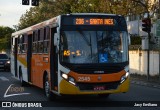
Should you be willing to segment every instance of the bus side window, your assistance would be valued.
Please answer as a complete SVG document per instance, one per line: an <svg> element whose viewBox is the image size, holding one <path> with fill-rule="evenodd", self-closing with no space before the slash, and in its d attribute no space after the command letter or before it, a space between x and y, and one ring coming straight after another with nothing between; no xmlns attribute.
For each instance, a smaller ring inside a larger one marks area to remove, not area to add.
<svg viewBox="0 0 160 110"><path fill-rule="evenodd" d="M38 30L38 53L43 53L43 45L44 33L44 29L42 28Z"/></svg>
<svg viewBox="0 0 160 110"><path fill-rule="evenodd" d="M19 35L18 38L18 48L17 46L18 50L18 54L22 53L21 52L20 49L21 51L20 47L21 49L20 37Z"/></svg>
<svg viewBox="0 0 160 110"><path fill-rule="evenodd" d="M37 47L38 35L38 30L36 30L33 32L33 36L32 45L33 46L32 51L33 53L37 53Z"/></svg>
<svg viewBox="0 0 160 110"><path fill-rule="evenodd" d="M44 40L43 44L44 42L44 48L43 46L44 53L48 53L49 51L49 45L50 31L50 27L48 26L44 28Z"/></svg>
<svg viewBox="0 0 160 110"><path fill-rule="evenodd" d="M24 48L23 47L24 39L24 35L20 35L18 38L18 54L24 53L23 52Z"/></svg>
<svg viewBox="0 0 160 110"><path fill-rule="evenodd" d="M26 53L27 49L27 47L28 35L26 34L23 35L22 48L22 53Z"/></svg>

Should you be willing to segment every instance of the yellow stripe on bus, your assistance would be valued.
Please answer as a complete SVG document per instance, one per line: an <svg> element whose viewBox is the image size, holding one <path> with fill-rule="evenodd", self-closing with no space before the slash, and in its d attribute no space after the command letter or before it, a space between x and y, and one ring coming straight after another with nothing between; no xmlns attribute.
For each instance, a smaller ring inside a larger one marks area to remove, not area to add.
<svg viewBox="0 0 160 110"><path fill-rule="evenodd" d="M130 86L129 81L131 79L127 78L123 83L119 85L117 89L113 90L109 90L99 91L86 91L88 90L84 91L79 90L79 88L71 84L65 80L63 78L62 81L60 83L60 94L76 95L85 94L106 94L104 93L109 94L116 93L127 92L129 89L129 84Z"/></svg>
<svg viewBox="0 0 160 110"><path fill-rule="evenodd" d="M20 57L16 58L18 59L18 61L26 67L27 67L27 64L26 59Z"/></svg>

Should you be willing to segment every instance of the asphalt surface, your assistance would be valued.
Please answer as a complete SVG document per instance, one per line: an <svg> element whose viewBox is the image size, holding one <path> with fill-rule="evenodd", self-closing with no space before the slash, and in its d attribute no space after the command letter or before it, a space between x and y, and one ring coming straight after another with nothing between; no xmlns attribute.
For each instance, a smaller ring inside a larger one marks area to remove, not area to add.
<svg viewBox="0 0 160 110"><path fill-rule="evenodd" d="M160 80L159 76L154 77L150 76L148 81L147 76L137 75L131 74L131 83L134 84L144 86L156 88L159 88L160 90Z"/></svg>
<svg viewBox="0 0 160 110"><path fill-rule="evenodd" d="M34 102L34 101L42 103L43 106L51 106L47 108L46 107L40 108L0 108L0 110L17 110L21 109L26 110L55 110L84 110L84 109L91 110L109 110L107 109L116 110L125 110L138 110L159 110L160 108L160 85L158 82L152 81L154 82L148 81L144 78L139 77L135 76L131 76L131 82L130 89L127 93L113 94L111 95L107 98L100 98L96 96L71 96L63 98L60 98L59 100L52 102L48 102L43 92L43 90L34 86L21 87L20 82L20 81L14 78L11 73L7 72L0 71L0 102L14 102L19 103L17 102L23 103ZM158 104L159 107L143 107L137 106L139 107L134 107L135 103L139 104L148 103L154 104ZM19 94L20 95L15 95L15 94ZM11 87L10 88L10 89L7 88Z"/></svg>

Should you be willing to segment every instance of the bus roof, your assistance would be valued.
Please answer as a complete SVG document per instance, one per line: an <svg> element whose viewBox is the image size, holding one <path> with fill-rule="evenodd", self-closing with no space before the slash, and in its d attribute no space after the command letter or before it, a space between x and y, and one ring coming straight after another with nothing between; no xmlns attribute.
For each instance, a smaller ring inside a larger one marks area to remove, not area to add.
<svg viewBox="0 0 160 110"><path fill-rule="evenodd" d="M48 26L52 24L56 24L57 22L57 17L59 16L52 18L48 20L41 22L32 26L26 28L13 33L12 32L12 36L15 36L21 34L27 33L31 34L32 31L43 27Z"/></svg>
<svg viewBox="0 0 160 110"><path fill-rule="evenodd" d="M53 26L53 24L58 25L57 22L58 24L58 17L62 15L60 15L55 17L54 17L50 19L39 23L24 29L20 30L16 32L12 33L12 37L15 36L16 37L17 36L18 38L18 35L26 33L31 34L32 34L32 31L46 26ZM121 15L112 14L100 13L72 13L70 14L64 14L64 16L80 15L97 15L108 16L106 15L111 16L117 16L121 17Z"/></svg>
<svg viewBox="0 0 160 110"><path fill-rule="evenodd" d="M122 16L120 15L112 14L100 13L72 13L70 14L65 14L68 15L102 15L107 16L105 15L112 16Z"/></svg>

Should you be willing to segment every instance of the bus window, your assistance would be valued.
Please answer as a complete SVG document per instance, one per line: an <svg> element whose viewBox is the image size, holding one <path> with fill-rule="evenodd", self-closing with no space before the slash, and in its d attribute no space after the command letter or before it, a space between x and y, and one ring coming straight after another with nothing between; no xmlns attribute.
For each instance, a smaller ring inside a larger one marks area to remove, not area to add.
<svg viewBox="0 0 160 110"><path fill-rule="evenodd" d="M44 32L44 43L43 41L44 45L44 48L43 46L44 53L48 53L49 51L49 40L50 32L50 28L49 27L45 27Z"/></svg>
<svg viewBox="0 0 160 110"><path fill-rule="evenodd" d="M42 27L39 31L38 29L38 53L43 53L43 43L44 33L44 29Z"/></svg>
<svg viewBox="0 0 160 110"><path fill-rule="evenodd" d="M37 52L37 45L38 35L38 31L37 30L33 32L33 38L32 42L33 40L32 44L33 48L32 47L32 52L35 53Z"/></svg>
<svg viewBox="0 0 160 110"><path fill-rule="evenodd" d="M21 49L20 37L19 35L18 38L18 54L22 52L19 51L21 50L20 47Z"/></svg>
<svg viewBox="0 0 160 110"><path fill-rule="evenodd" d="M27 47L28 35L26 34L21 36L23 36L22 44L22 48L21 52L24 53L27 51Z"/></svg>
<svg viewBox="0 0 160 110"><path fill-rule="evenodd" d="M20 35L18 38L18 53L20 54L25 52L25 46L24 39L24 35Z"/></svg>

